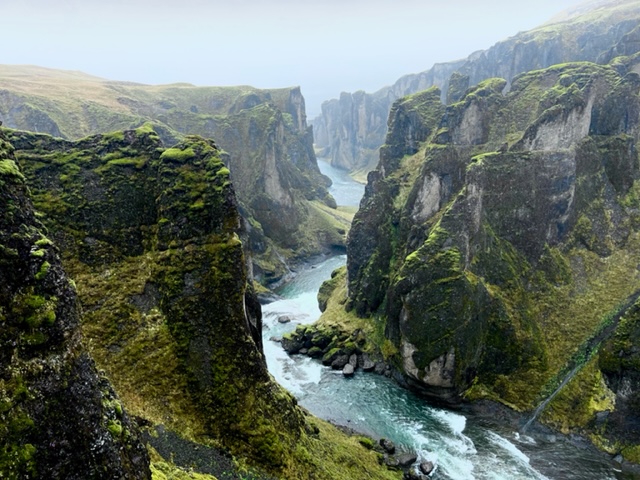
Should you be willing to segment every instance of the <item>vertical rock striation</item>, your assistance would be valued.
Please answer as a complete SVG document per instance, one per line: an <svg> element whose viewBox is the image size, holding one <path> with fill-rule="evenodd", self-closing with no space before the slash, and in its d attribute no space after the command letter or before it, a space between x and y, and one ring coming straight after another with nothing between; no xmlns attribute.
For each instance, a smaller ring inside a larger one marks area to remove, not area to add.
<svg viewBox="0 0 640 480"><path fill-rule="evenodd" d="M434 398L451 402L489 397L521 410L531 409L558 384L567 366L589 363L550 406L543 420L562 429L583 428L595 420L596 412L615 408L605 400L635 382L625 360L622 367L608 354L606 374L594 366L588 345L603 332L616 308L640 288L636 261L639 249L637 190L640 171L637 149L640 119L638 57L618 58L609 66L585 62L560 65L516 76L509 93L504 94L505 79L489 79L469 90L463 98L445 108L438 100L440 92L434 88L398 101L392 110L386 144L381 150L379 167L371 173L361 208L356 215L348 242L348 308L385 325L386 352L411 386ZM585 383L584 398L577 397Z"/></svg>
<svg viewBox="0 0 640 480"><path fill-rule="evenodd" d="M25 178L15 162L13 151L4 134L0 135L0 274L0 477L11 479L40 478L63 479L99 479L106 478L151 479L148 454L138 438L137 426L133 424L106 378L97 372L93 361L80 343L80 318L75 286L63 270L57 249L46 235L46 230L34 214Z"/></svg>

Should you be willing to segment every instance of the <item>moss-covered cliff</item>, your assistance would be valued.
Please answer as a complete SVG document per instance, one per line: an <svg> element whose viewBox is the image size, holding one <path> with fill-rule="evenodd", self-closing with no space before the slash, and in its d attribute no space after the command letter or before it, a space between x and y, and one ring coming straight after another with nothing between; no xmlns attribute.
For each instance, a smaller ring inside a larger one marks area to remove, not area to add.
<svg viewBox="0 0 640 480"><path fill-rule="evenodd" d="M496 44L487 50L475 52L465 59L446 63L436 64L427 71L402 77L390 86L373 93L342 93L340 98L323 102L321 115L312 120L317 146L322 155L330 158L332 164L357 172L369 171L375 168L378 158L377 151L384 142L387 129L386 118L395 99L436 86L440 88L442 100L450 104L460 99L466 89L488 78L499 77L507 80L507 88L516 75L535 69L544 68L558 63L572 61L587 61L607 63L616 56L633 54L639 51L638 37L639 33L640 3L636 0L598 2L582 6L535 29L520 33Z"/></svg>
<svg viewBox="0 0 640 480"><path fill-rule="evenodd" d="M0 78L3 87L0 93L0 118L8 127L45 133L71 140L98 133L104 133L123 128L136 128L150 121L161 139L170 146L188 133L216 139L217 144L228 153L226 162L235 186L253 254L255 277L264 284L276 282L287 274L289 267L314 255L328 252L335 247L344 248L348 224L325 211L327 206L335 208L335 202L326 191L330 181L319 172L314 152L312 133L306 122L304 99L299 88L261 90L250 87L197 87L186 84L155 86L108 81L76 72L69 72L33 67L0 66Z"/></svg>
<svg viewBox="0 0 640 480"><path fill-rule="evenodd" d="M112 478L151 479L148 453L139 438L138 427L133 423L104 375L98 373L92 360L80 342L80 317L75 284L64 272L57 250L34 212L25 178L16 163L13 151L4 134L0 134L0 272L0 477L10 479L42 478L61 479L95 479Z"/></svg>
<svg viewBox="0 0 640 480"><path fill-rule="evenodd" d="M639 137L640 83L637 57L620 57L607 67L585 62L560 65L524 74L514 79L510 93L502 94L506 80L490 79L469 90L461 100L444 108L435 88L396 102L391 112L389 133L376 170L370 173L365 196L348 238L348 308L369 319L395 348L379 343L379 348L396 354L390 358L410 385L431 397L452 402L490 397L519 410L532 410L574 365L588 364L541 417L557 427L600 433L599 441L614 450L623 448L633 435L617 435L611 422L622 421L622 413L612 413L609 423L595 425L598 411L615 411L613 397L623 413L634 400L633 317L625 316L612 341L598 358L598 345L611 334L611 322L620 305L640 290L637 261L640 252L638 186L640 167L636 145Z"/></svg>
<svg viewBox="0 0 640 480"><path fill-rule="evenodd" d="M75 280L84 315L82 325L85 342L96 362L112 382L125 408L144 423L155 476L187 475L177 467L193 468L204 478L226 478L349 479L361 474L374 478L399 478L399 474L378 465L378 456L323 422L308 416L297 406L294 398L271 379L261 352L261 309L253 292L240 236L245 234L223 153L211 141L191 135L169 149L164 147L155 131L147 126L139 129L94 136L73 143L41 134L4 130L16 147L17 155L43 223L49 228L51 240L60 246L66 268Z"/></svg>

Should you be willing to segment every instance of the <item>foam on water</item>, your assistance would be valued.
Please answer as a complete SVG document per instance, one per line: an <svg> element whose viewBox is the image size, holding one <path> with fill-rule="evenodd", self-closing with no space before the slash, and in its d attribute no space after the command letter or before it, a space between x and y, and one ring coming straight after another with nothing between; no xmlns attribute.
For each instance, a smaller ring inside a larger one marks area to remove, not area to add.
<svg viewBox="0 0 640 480"><path fill-rule="evenodd" d="M433 431L425 432L424 424L416 422L410 422L398 427L405 429L410 434L412 441L412 447L416 449L420 461L428 460L434 463L435 466L453 480L473 479L474 464L468 457L475 453L475 449L469 447L468 439L460 438L452 439ZM444 444L448 447L443 449Z"/></svg>
<svg viewBox="0 0 640 480"><path fill-rule="evenodd" d="M491 431L487 431L487 436L491 442L503 449L507 451L513 458L519 461L528 465L530 461L529 457L519 450L515 445L505 438Z"/></svg>
<svg viewBox="0 0 640 480"><path fill-rule="evenodd" d="M466 419L463 415L457 414L453 412L437 409L429 409L432 416L440 421L450 429L452 433L457 434L462 434L466 426Z"/></svg>

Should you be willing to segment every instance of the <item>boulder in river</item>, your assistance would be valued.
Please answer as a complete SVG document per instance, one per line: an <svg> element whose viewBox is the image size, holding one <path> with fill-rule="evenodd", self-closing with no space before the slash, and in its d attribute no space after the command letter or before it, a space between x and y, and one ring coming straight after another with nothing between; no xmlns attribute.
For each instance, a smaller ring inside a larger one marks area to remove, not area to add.
<svg viewBox="0 0 640 480"><path fill-rule="evenodd" d="M353 366L349 363L345 365L342 371L342 372L345 377L349 377L354 375L355 370Z"/></svg>
<svg viewBox="0 0 640 480"><path fill-rule="evenodd" d="M419 472L412 470L409 471L404 473L403 478L403 480L428 480L429 477Z"/></svg>
<svg viewBox="0 0 640 480"><path fill-rule="evenodd" d="M373 362L367 353L362 353L362 354L358 356L358 367L362 369L364 371L370 371L374 370L375 366L375 362Z"/></svg>
<svg viewBox="0 0 640 480"><path fill-rule="evenodd" d="M331 366L335 359L336 360L341 354L341 352L339 348L333 348L327 352L323 355L322 360L323 365L327 366Z"/></svg>
<svg viewBox="0 0 640 480"><path fill-rule="evenodd" d="M310 347L312 348L308 349L307 355L312 358L319 358L323 356L323 350L317 347Z"/></svg>
<svg viewBox="0 0 640 480"><path fill-rule="evenodd" d="M398 466L401 468L407 468L414 464L417 460L417 456L415 453L407 452L408 453L403 453L396 456L396 458L398 462Z"/></svg>
<svg viewBox="0 0 640 480"><path fill-rule="evenodd" d="M282 324L289 323L290 323L292 319L287 315L282 315L278 317L277 321Z"/></svg>
<svg viewBox="0 0 640 480"><path fill-rule="evenodd" d="M374 370L375 368L375 363L370 360L365 360L362 366L362 370L366 372L369 372Z"/></svg>
<svg viewBox="0 0 640 480"><path fill-rule="evenodd" d="M348 363L355 369L357 366L358 362L358 358L357 354L353 353L349 358L349 359Z"/></svg>
<svg viewBox="0 0 640 480"><path fill-rule="evenodd" d="M335 370L339 370L343 369L345 365L349 364L349 356L345 355L340 355L335 358L331 364L331 368Z"/></svg>
<svg viewBox="0 0 640 480"><path fill-rule="evenodd" d="M281 344L284 350L289 354L297 354L304 345L302 341L298 338L289 334L282 336Z"/></svg>
<svg viewBox="0 0 640 480"><path fill-rule="evenodd" d="M419 466L419 471L425 475L429 475L433 472L434 468L434 464L430 461L422 461Z"/></svg>
<svg viewBox="0 0 640 480"><path fill-rule="evenodd" d="M380 446L382 447L384 451L390 454L394 454L396 449L395 444L390 440L383 438L381 438L379 442Z"/></svg>

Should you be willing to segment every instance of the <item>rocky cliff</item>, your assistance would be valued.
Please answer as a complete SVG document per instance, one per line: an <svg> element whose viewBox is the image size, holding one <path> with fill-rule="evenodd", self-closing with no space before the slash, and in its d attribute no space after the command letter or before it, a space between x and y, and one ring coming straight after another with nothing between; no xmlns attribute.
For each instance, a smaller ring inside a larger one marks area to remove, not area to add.
<svg viewBox="0 0 640 480"><path fill-rule="evenodd" d="M149 125L138 129L93 136L74 142L28 132L4 130L14 145L42 222L48 227L51 240L60 246L65 266L76 282L83 315L82 327L87 347L122 399L122 405L143 423L152 460L151 469L157 478L183 478L185 469L192 469L204 478L288 478L348 479L361 475L383 479L400 477L377 464L377 454L302 411L292 396L271 380L261 349L261 311L252 288L241 238L246 236L223 153L209 140L192 135L170 148L165 148L157 134Z"/></svg>
<svg viewBox="0 0 640 480"><path fill-rule="evenodd" d="M341 94L340 99L330 100L322 104L322 115L312 120L316 144L321 156L330 158L332 164L354 171L371 171L378 161L377 151L384 142L387 129L386 118L395 99L436 86L440 89L442 100L448 104L457 101L468 87L488 78L499 77L507 80L505 88L510 88L511 80L518 74L564 62L577 61L608 62L617 55L631 55L639 50L637 27L640 19L640 3L634 0L616 1L593 3L588 8L575 10L536 29L518 34L484 51L475 52L463 60L435 65L427 71L402 77L395 84L371 94L362 92Z"/></svg>
<svg viewBox="0 0 640 480"><path fill-rule="evenodd" d="M108 132L121 128L134 128L151 121L161 139L170 146L188 133L216 139L217 144L228 153L227 162L235 186L252 247L256 278L266 284L276 282L289 272L289 267L307 258L345 245L344 233L349 225L330 212L335 203L327 191L330 181L319 172L313 148L312 133L306 122L304 99L299 88L261 90L249 87L196 87L186 84L152 86L121 82L111 82L79 73L28 67L0 66L0 117L8 127L46 133L68 139L77 139L91 134Z"/></svg>
<svg viewBox="0 0 640 480"><path fill-rule="evenodd" d="M0 477L10 479L42 478L61 479L100 479L105 478L150 479L149 458L146 449L140 439L137 425L133 423L104 375L97 372L95 365L80 341L80 317L75 284L63 271L58 251L34 212L25 178L16 163L12 147L0 133L0 284Z"/></svg>
<svg viewBox="0 0 640 480"><path fill-rule="evenodd" d="M612 427L635 402L634 324L637 316L632 306L601 355L595 352L624 304L640 289L637 261L640 252L638 186L640 167L637 150L640 116L638 57L618 58L608 66L585 62L560 65L517 76L505 95L505 79L490 79L469 90L461 100L444 108L437 87L395 102L391 112L387 142L382 148L378 167L370 175L364 199L348 239L348 307L384 331L387 344L380 346L409 384L429 397L451 402L489 397L519 410L530 410L555 388L570 366L585 365L543 414L543 420L563 430L584 429L599 433L602 444L631 458L640 439Z"/></svg>

